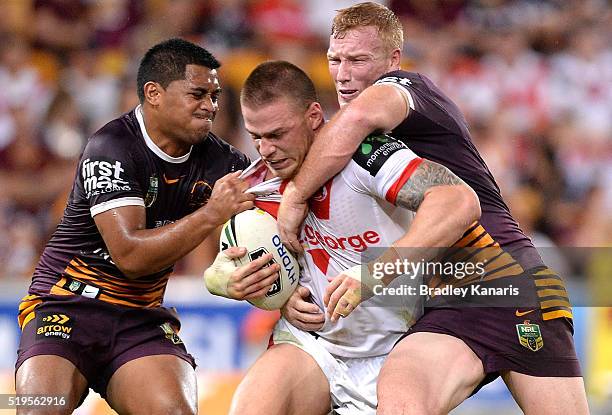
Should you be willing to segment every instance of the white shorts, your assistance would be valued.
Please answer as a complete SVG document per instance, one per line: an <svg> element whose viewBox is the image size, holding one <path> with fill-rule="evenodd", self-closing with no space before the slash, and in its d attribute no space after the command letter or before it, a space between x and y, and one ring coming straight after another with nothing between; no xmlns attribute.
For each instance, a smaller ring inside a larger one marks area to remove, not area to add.
<svg viewBox="0 0 612 415"><path fill-rule="evenodd" d="M333 355L327 351L321 343L311 334L298 329L293 326L282 317L277 323L273 332L273 344L280 344L284 343L295 345L313 357L329 381L333 413L344 415L367 414L375 415L377 403L376 388L378 375L387 355L361 358L350 358Z"/></svg>

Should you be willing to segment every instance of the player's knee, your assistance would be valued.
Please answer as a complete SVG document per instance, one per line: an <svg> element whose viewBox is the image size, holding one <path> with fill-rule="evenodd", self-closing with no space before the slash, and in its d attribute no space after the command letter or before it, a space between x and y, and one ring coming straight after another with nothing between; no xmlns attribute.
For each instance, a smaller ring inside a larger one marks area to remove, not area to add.
<svg viewBox="0 0 612 415"><path fill-rule="evenodd" d="M449 410L443 402L434 396L430 396L426 398L420 395L416 396L410 393L410 389L405 389L405 391L399 394L385 395L385 393L379 393L378 400L377 415L392 415L399 414L424 415L439 415L447 414Z"/></svg>
<svg viewBox="0 0 612 415"><path fill-rule="evenodd" d="M87 394L86 383L76 375L72 377L68 376L50 377L43 376L44 371L35 362L41 359L28 359L19 369L16 374L15 381L15 390L17 395L29 395L52 396L62 398L61 405L45 407L41 406L37 406L32 408L22 407L18 408L17 414L24 415L70 414L76 409Z"/></svg>
<svg viewBox="0 0 612 415"><path fill-rule="evenodd" d="M377 392L378 406L377 415L386 415L402 413L415 414L445 414L449 411L447 403L440 397L436 390L434 381L430 377L428 372L423 370L421 366L408 359L402 354L392 353L387 360L381 370L378 380Z"/></svg>
<svg viewBox="0 0 612 415"><path fill-rule="evenodd" d="M155 397L149 402L149 407L146 412L147 414L156 415L197 415L197 398L189 399L189 398L173 396L163 394Z"/></svg>

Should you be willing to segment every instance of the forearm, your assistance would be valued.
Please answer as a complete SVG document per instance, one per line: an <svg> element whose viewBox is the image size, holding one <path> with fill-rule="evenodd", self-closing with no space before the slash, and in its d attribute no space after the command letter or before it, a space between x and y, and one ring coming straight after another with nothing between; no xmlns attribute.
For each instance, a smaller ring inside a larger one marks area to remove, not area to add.
<svg viewBox="0 0 612 415"><path fill-rule="evenodd" d="M405 235L394 243L397 248L406 247L448 247L455 243L480 215L480 208L476 197L469 188L461 186L438 186L430 190L419 207L411 225Z"/></svg>
<svg viewBox="0 0 612 415"><path fill-rule="evenodd" d="M318 133L309 151L307 156L298 173L292 181L292 190L298 195L300 200L306 200L347 164L360 143L373 129L367 119L358 117L357 111L349 106L339 111Z"/></svg>
<svg viewBox="0 0 612 415"><path fill-rule="evenodd" d="M394 243L394 249L390 249L374 262L394 262L398 259L414 262L430 260L439 253L441 249L452 246L474 222L479 219L481 213L479 200L474 191L457 176L444 166L425 159L419 166L397 194L396 204L416 212L415 218L404 235ZM390 275L383 282L388 283L396 276Z"/></svg>
<svg viewBox="0 0 612 415"><path fill-rule="evenodd" d="M347 164L360 144L367 136L376 131L385 132L391 130L404 120L407 114L406 102L400 92L393 86L376 85L368 88L357 98L334 115L330 121L324 125L318 133L301 168L293 181L292 191L303 201L307 199L336 174Z"/></svg>
<svg viewBox="0 0 612 415"><path fill-rule="evenodd" d="M372 270L375 262L394 263L398 260L402 262L407 261L417 263L421 261L428 261L440 254L444 249L453 245L480 216L480 209L477 197L470 197L471 188L469 192L457 186L446 186L433 189L423 201L413 220L409 230L368 267ZM381 279L386 286L398 275L390 274Z"/></svg>
<svg viewBox="0 0 612 415"><path fill-rule="evenodd" d="M219 224L208 216L205 209L201 209L173 223L152 229L139 229L123 236L124 240L120 247L115 246L114 251L110 250L112 259L124 274L129 278L137 278L158 272L171 266L177 261L182 258L200 244L207 236L215 231ZM105 239L114 237L112 235L105 235ZM118 225L117 229L121 229L121 224Z"/></svg>

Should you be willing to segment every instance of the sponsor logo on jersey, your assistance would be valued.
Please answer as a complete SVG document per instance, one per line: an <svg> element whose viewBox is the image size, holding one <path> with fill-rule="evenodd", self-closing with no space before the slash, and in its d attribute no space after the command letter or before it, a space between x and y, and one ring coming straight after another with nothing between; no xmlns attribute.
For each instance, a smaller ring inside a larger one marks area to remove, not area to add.
<svg viewBox="0 0 612 415"><path fill-rule="evenodd" d="M175 184L179 182L185 175L182 175L177 178L167 178L165 174L163 174L163 178L165 183L169 185Z"/></svg>
<svg viewBox="0 0 612 415"><path fill-rule="evenodd" d="M62 313L45 312L37 313L37 323L36 334L38 337L63 339L67 340L72 336L73 326L74 319L67 315Z"/></svg>
<svg viewBox="0 0 612 415"><path fill-rule="evenodd" d="M170 340L173 344L177 345L183 343L172 325L168 322L164 323L159 326L162 330L164 333L166 339Z"/></svg>
<svg viewBox="0 0 612 415"><path fill-rule="evenodd" d="M157 176L149 176L149 185L144 201L146 208L150 207L155 201L158 195L159 181Z"/></svg>
<svg viewBox="0 0 612 415"><path fill-rule="evenodd" d="M70 282L67 288L68 290L72 292L78 292L82 284L81 282L72 280L74 281L72 281Z"/></svg>
<svg viewBox="0 0 612 415"><path fill-rule="evenodd" d="M368 171L371 176L376 176L380 169L393 153L408 148L404 143L388 135L369 135L362 143L353 156L353 160L360 166Z"/></svg>
<svg viewBox="0 0 612 415"><path fill-rule="evenodd" d="M532 312L536 310L534 309L532 309L525 311L522 312L517 309L515 312L515 314L517 317L521 317L531 313Z"/></svg>
<svg viewBox="0 0 612 415"><path fill-rule="evenodd" d="M311 226L309 225L304 225L303 235L304 239L311 247L315 247L319 245L325 246L333 250L353 250L358 252L362 252L366 250L368 246L377 245L381 239L379 234L373 230L368 230L358 235L337 237L329 235L322 235Z"/></svg>
<svg viewBox="0 0 612 415"><path fill-rule="evenodd" d="M521 345L535 352L542 348L544 344L542 335L540 329L539 325L535 324L530 324L530 320L525 320L523 324L517 324L516 327L518 337Z"/></svg>
<svg viewBox="0 0 612 415"><path fill-rule="evenodd" d="M127 191L131 190L130 184L121 177L124 170L120 161L113 161L113 162L97 160L92 160L88 158L83 163L81 167L81 173L83 180L86 197L89 198L95 195L117 191Z"/></svg>
<svg viewBox="0 0 612 415"><path fill-rule="evenodd" d="M83 283L83 282L72 279L65 275L65 279L64 283L59 285L60 287L73 293L76 295L80 295L91 298L97 298L100 293L100 288L95 286Z"/></svg>

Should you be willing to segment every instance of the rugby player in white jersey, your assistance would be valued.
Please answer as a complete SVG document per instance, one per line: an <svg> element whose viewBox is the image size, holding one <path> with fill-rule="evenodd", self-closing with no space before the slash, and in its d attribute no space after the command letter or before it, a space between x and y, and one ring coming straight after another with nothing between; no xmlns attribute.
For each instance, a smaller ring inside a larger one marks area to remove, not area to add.
<svg viewBox="0 0 612 415"><path fill-rule="evenodd" d="M353 271L358 278L361 263L381 261L376 256L404 236L407 226L398 219L406 198L412 197L411 177L433 171L427 193L416 195L421 198L440 197L447 201L438 205L457 225L448 230L458 238L479 215L478 200L471 189L444 167L418 157L402 143L388 136L370 136L364 147L355 153L351 162L310 200L310 210L300 239L305 252L300 259L301 271L300 284L309 290L315 307L325 313L325 292L331 277ZM376 413L376 380L384 359L395 343L421 313L418 296L397 296L391 305L389 297L375 296L366 301L346 319L328 319L316 333L300 330L283 319L277 323L268 349L250 369L237 390L230 414L328 414L332 408L338 414ZM268 62L257 67L246 80L241 95L241 105L246 126L262 158L248 169L251 191L264 196L256 204L273 214L287 180L296 173L307 153L316 131L324 122L313 84L303 71L288 62ZM372 288L378 281L363 281L365 286ZM410 283L400 276L393 283Z"/></svg>

